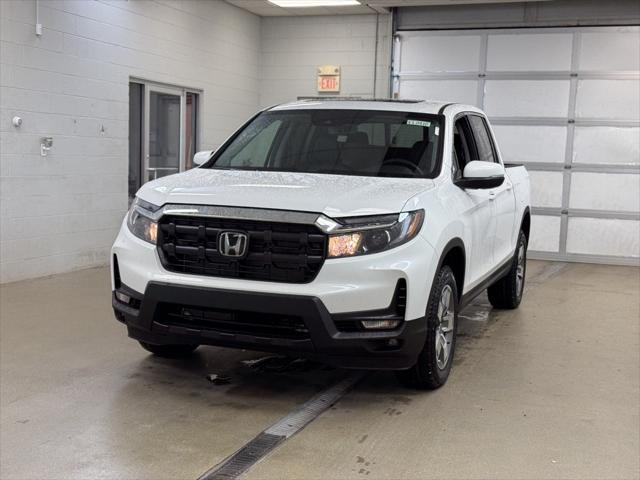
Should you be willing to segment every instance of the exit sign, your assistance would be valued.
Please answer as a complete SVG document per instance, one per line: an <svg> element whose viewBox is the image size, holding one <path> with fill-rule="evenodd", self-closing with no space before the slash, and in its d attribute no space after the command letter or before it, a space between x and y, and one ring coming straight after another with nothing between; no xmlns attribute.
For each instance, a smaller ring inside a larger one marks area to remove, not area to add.
<svg viewBox="0 0 640 480"><path fill-rule="evenodd" d="M324 92L339 93L340 89L340 67L333 65L324 65L317 68L317 92Z"/></svg>

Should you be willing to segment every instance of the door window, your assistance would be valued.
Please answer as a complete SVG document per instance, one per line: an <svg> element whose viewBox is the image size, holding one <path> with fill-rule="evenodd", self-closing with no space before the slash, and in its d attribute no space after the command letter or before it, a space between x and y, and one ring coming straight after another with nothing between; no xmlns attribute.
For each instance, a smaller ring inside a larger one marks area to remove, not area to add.
<svg viewBox="0 0 640 480"><path fill-rule="evenodd" d="M181 117L181 96L163 92L151 91L149 95L149 107L148 120L149 124L148 139L148 153L147 180L152 180L175 173L180 172L180 145L181 131L180 127Z"/></svg>
<svg viewBox="0 0 640 480"><path fill-rule="evenodd" d="M491 162L495 162L496 160L493 146L486 122L481 116L475 115L470 115L467 117L471 126L477 149L478 157L474 159L477 160Z"/></svg>
<svg viewBox="0 0 640 480"><path fill-rule="evenodd" d="M454 127L453 152L454 178L458 178L462 176L462 173L467 163L478 158L477 151L474 138L473 137L468 120L466 116L462 116L456 120Z"/></svg>

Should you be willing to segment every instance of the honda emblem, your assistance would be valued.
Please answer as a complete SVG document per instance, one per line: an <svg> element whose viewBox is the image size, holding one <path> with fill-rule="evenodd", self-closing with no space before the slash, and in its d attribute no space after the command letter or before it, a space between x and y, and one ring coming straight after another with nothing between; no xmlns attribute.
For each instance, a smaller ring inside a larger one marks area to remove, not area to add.
<svg viewBox="0 0 640 480"><path fill-rule="evenodd" d="M220 233L218 242L220 255L230 257L243 257L246 255L248 248L248 235L241 232L229 231L225 231Z"/></svg>

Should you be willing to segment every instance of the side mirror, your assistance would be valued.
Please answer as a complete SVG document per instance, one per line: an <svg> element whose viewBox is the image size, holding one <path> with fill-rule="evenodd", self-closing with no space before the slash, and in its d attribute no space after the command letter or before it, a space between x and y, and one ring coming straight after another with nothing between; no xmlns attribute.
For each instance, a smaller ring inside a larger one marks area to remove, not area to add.
<svg viewBox="0 0 640 480"><path fill-rule="evenodd" d="M469 161L464 169L462 178L456 180L454 183L461 188L466 189L486 189L498 187L504 182L505 170L501 164L492 162L478 161Z"/></svg>
<svg viewBox="0 0 640 480"><path fill-rule="evenodd" d="M206 151L202 151L198 152L194 155L193 160L194 165L200 166L201 165L208 161L212 154L213 154L213 150L210 150Z"/></svg>

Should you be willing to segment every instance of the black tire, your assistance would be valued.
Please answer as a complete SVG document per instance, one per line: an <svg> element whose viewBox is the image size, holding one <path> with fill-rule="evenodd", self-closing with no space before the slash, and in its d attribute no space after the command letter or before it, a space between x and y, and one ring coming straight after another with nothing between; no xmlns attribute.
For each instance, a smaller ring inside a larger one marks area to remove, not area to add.
<svg viewBox="0 0 640 480"><path fill-rule="evenodd" d="M190 356L199 345L179 344L171 344L159 345L147 343L148 342L139 341L140 345L146 350L157 356L165 358L180 358Z"/></svg>
<svg viewBox="0 0 640 480"><path fill-rule="evenodd" d="M446 383L450 373L454 355L458 321L458 311L459 305L458 292L454 275L449 266L443 266L437 275L431 290L426 311L427 331L426 342L416 364L408 370L398 371L397 376L404 385L411 388L427 390L437 389ZM440 334L440 327L445 323L440 321L439 312L439 307L445 288L450 291L452 302L450 306L453 310L453 327L450 331L450 340L446 343L451 347L446 361L438 362L436 340Z"/></svg>
<svg viewBox="0 0 640 480"><path fill-rule="evenodd" d="M521 229L519 236L511 267L507 275L496 282L487 289L488 297L491 304L494 308L501 309L514 309L518 307L522 299L526 275L526 262L527 240L526 236ZM520 262L519 257L520 252L522 252L522 262ZM521 274L521 283L518 279Z"/></svg>

